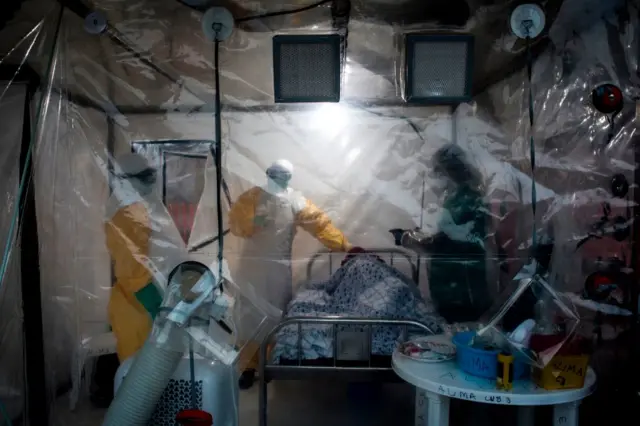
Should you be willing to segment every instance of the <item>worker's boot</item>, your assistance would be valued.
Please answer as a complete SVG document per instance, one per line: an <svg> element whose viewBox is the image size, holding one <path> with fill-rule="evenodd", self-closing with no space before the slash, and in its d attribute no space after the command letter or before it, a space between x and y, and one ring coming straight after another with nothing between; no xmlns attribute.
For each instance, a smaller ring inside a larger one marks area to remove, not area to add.
<svg viewBox="0 0 640 426"><path fill-rule="evenodd" d="M115 353L98 357L91 379L90 392L90 399L94 406L102 408L107 408L111 403L113 399L114 379L115 375L120 364Z"/></svg>
<svg viewBox="0 0 640 426"><path fill-rule="evenodd" d="M256 370L254 369L247 369L242 372L242 373L239 379L239 387L241 390L245 390L251 388L253 385L255 381L256 375Z"/></svg>

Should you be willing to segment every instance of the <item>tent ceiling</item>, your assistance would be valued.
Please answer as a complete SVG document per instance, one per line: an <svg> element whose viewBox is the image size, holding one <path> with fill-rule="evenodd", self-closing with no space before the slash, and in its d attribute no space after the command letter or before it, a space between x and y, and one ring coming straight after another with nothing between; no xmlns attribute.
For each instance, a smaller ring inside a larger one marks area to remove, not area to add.
<svg viewBox="0 0 640 426"><path fill-rule="evenodd" d="M510 13L517 4L524 3L518 0L337 0L337 2L350 4L349 58L375 75L393 77L384 74L394 67L389 63L397 58L397 43L390 43L390 33L398 35L404 32L423 31L441 31L466 32L474 35L476 42L476 68L474 74L474 89L477 93L524 66L526 58L524 43L511 34L508 24ZM266 20L241 23L240 28L247 31L274 31L308 27L317 24L319 16L307 12L294 15L273 17ZM250 3L245 0L225 0L216 4L227 3L237 16L255 16L248 7ZM547 12L548 29L557 15L563 0L543 0L542 4ZM261 0L260 11L283 10L282 2L277 0ZM546 37L537 39L534 43L534 49L539 52L547 41ZM204 1L205 5L195 9L206 9L213 1ZM294 9L301 5L290 4L287 8ZM364 30L354 36L358 26ZM305 4L314 3L307 0Z"/></svg>
<svg viewBox="0 0 640 426"><path fill-rule="evenodd" d="M441 30L472 33L476 39L474 91L478 93L523 67L526 59L524 43L511 35L507 24L511 10L522 1L510 0L351 0L336 0L304 12L241 23L232 38L224 43L221 62L222 82L227 102L256 105L272 104L271 37L276 33L332 31L335 21L332 16L332 3L349 10L347 72L343 95L345 99L376 103L401 103L400 90L402 53L398 47L404 32ZM227 6L237 18L269 12L300 8L313 3L309 0L289 0L285 3L277 0L221 0L205 1L203 6L188 6L177 0L147 0L128 2L117 0L100 0L93 3L105 12L118 31L151 61L183 84L191 87L201 101L209 102L213 87L212 46L202 36L199 23L202 10L214 4ZM117 104L164 106L176 99L176 87L168 87L166 78L148 72L138 58L131 58L123 49L104 37L95 37L83 32L80 18L69 16L64 19L76 19L78 24L71 28L67 40L67 51L71 52L76 68L83 67L95 77L99 67L104 75L103 82L75 80L69 88L75 93L91 92L89 86L98 84L106 87L108 79L125 93L108 96ZM15 18L0 34L3 51L7 51L50 10L56 0L26 0ZM548 29L557 15L563 0L544 0L543 5L547 11ZM101 49L106 62L99 64L85 52ZM535 40L534 52L542 50L549 39L545 36ZM70 6L79 5L78 0L58 0ZM144 96L134 94L131 87L144 92ZM13 61L22 59L13 53ZM195 0L181 0L194 5Z"/></svg>

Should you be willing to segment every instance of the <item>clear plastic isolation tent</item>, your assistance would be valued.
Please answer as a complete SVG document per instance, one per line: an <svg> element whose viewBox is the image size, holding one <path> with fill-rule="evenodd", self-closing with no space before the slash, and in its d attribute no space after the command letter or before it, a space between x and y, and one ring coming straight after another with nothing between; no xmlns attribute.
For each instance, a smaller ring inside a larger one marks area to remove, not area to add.
<svg viewBox="0 0 640 426"><path fill-rule="evenodd" d="M635 108L630 102L617 117L611 141L607 119L589 104L591 89L604 82L621 86L627 100L635 97L637 88L637 11L631 6L620 16L612 8L571 20L573 2L566 2L552 21L533 64L535 181L530 167L529 81L524 67L474 93L473 101L456 107L407 105L403 99L402 49L396 42L407 31L451 28L451 24L401 26L360 17L355 9L347 27L349 43L343 70L341 103L278 105L273 96L272 37L277 34L345 34L336 28L329 3L288 16L240 25L220 47L221 139L216 142L214 45L202 34L201 14L178 1L101 2L99 6L108 26L105 32L87 30L84 18L90 9L61 8L53 2L12 49L5 46L4 83L0 105L6 145L2 157L4 209L0 225L6 246L0 301L3 368L0 399L11 417L23 415L24 397L48 406L52 424L70 424L57 399L63 392L88 380L88 369L97 356L114 349L99 339L109 332L108 308L113 276L105 234L105 219L120 155L137 151L158 169L156 193L173 225L153 237L158 244L181 250L217 233L218 190L223 204L223 229L228 229L228 208L248 189L266 184L265 169L277 159L287 159L295 166L291 185L322 210L353 245L369 249L394 247L389 229L437 228L446 210L431 157L444 145L456 143L481 176L487 222L488 260L511 259L504 268L485 268L488 291L495 298L527 261L533 225L557 242L550 261L555 290L579 292L590 267L585 259L622 253L632 258L630 243L606 237L583 248L584 256L574 256L575 247L601 215L601 203L609 201L616 215L625 216L634 199L613 199L610 186L612 175L622 173L635 182ZM294 287L327 278L329 263L340 265L344 253L313 258L323 247L308 233L298 232L291 257ZM487 44L479 43L475 71L487 70L491 47L506 54L525 53L504 24L503 33ZM224 254L232 276L248 266L243 239L228 233L224 238ZM417 284L428 301L436 283L429 276L429 259L414 257L422 264ZM41 327L45 364L22 338L22 328L28 334ZM215 146L221 147L224 188L216 187ZM218 258L216 243L193 254L206 261ZM30 388L22 378L24 348ZM533 186L537 192L535 221L530 198ZM264 12L242 4L246 16ZM399 262L394 266L408 275L410 267ZM300 4L279 5L277 10L296 9ZM467 260L449 257L452 267ZM24 121L28 116L31 122L24 138ZM456 31L480 31L458 25ZM29 307L41 308L41 319Z"/></svg>

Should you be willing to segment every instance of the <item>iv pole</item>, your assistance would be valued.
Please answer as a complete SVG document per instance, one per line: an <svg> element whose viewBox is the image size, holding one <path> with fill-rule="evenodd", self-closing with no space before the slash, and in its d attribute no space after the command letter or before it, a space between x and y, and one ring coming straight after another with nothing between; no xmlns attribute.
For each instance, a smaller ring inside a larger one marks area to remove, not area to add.
<svg viewBox="0 0 640 426"><path fill-rule="evenodd" d="M426 179L426 174L424 171L422 174L422 192L421 199L420 222L420 229L423 230L424 214L425 195ZM422 260L422 255L418 252L417 256L416 269L416 277L419 283L420 272Z"/></svg>

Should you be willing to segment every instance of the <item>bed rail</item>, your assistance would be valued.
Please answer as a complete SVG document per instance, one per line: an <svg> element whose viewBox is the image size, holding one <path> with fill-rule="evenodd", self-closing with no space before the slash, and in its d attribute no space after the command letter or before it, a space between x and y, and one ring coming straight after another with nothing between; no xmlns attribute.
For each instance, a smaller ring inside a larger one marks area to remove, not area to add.
<svg viewBox="0 0 640 426"><path fill-rule="evenodd" d="M381 371L389 371L388 367L371 366L372 331L373 327L386 326L398 326L403 328L401 340L406 340L408 333L408 328L412 327L428 334L434 334L432 330L425 324L418 321L410 320L366 318L350 318L338 316L325 316L323 317L298 317L286 318L275 327L266 337L260 346L260 375L268 380L273 379L285 379L293 373L298 379L304 370L314 373L322 372L331 374L337 371L341 373L348 371L354 372L358 375L371 375L367 373ZM302 328L304 324L325 325L332 325L333 349L333 365L327 366L317 366L303 365L302 336ZM338 361L338 326L355 325L366 326L367 341L368 365L350 367L337 365ZM282 365L270 363L267 357L268 348L271 341L275 341L277 335L280 330L289 326L297 326L298 336L297 345L298 365Z"/></svg>
<svg viewBox="0 0 640 426"><path fill-rule="evenodd" d="M369 318L359 318L336 316L324 316L320 317L293 317L284 319L274 327L261 343L259 353L259 426L267 426L267 385L270 380L340 379L349 381L386 382L400 381L389 365L380 365L372 362L373 327L386 326L402 327L401 339L406 341L410 327L426 334L435 334L426 324L412 320ZM323 325L332 327L333 354L332 365L315 365L303 364L304 359L302 347L303 325ZM359 358L356 365L344 363L337 352L340 332L339 327L356 325L366 327L366 359ZM285 365L270 363L268 352L270 343L275 341L279 331L290 326L297 327L297 365ZM379 256L393 266L397 257L405 259L410 269L411 278L418 286L419 280L419 269L416 263L417 259L410 252L397 248L381 248L367 251ZM322 257L328 257L329 275L333 274L340 263L334 260L330 251L323 250L312 256L307 265L307 280L311 281L315 262Z"/></svg>
<svg viewBox="0 0 640 426"><path fill-rule="evenodd" d="M415 256L413 256L411 252L396 248L379 248L377 249L370 249L366 251L372 254L381 256L388 255L389 259L389 265L394 266L395 257L401 257L407 260L407 263L411 270L411 277L416 284L416 286L419 282L419 277L418 268L416 265ZM329 272L330 276L335 271L334 267L335 263L339 266L340 263L334 260L332 254L336 253L325 250L321 250L311 257L307 265L307 279L309 282L312 278L313 266L317 260L323 257L328 257L329 261Z"/></svg>
<svg viewBox="0 0 640 426"><path fill-rule="evenodd" d="M410 320L363 318L351 318L336 316L325 316L323 317L293 317L285 319L272 329L260 346L259 363L259 426L267 426L267 385L270 380L307 380L316 378L327 379L338 379L350 381L383 382L391 382L400 381L391 368L371 365L372 330L373 326L398 326L403 328L401 336L402 341L407 339L409 327L422 331L428 334L435 334L426 324L418 321ZM333 329L333 366L320 366L302 365L303 360L302 351L302 328L304 324L325 325L331 325ZM368 366L338 366L337 346L338 326L355 325L366 326L368 347ZM276 340L278 332L288 326L296 326L298 330L298 365L281 365L269 363L268 356L269 343Z"/></svg>

